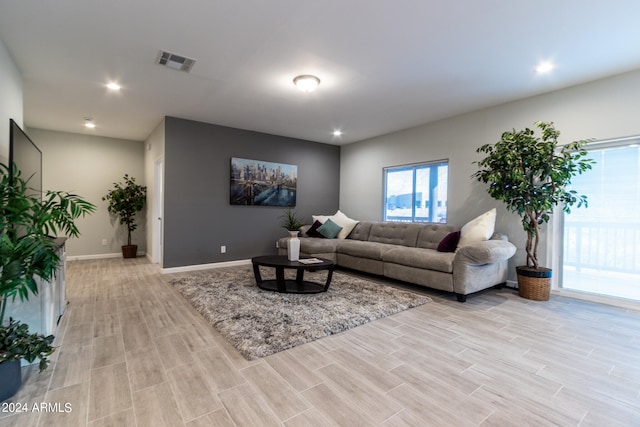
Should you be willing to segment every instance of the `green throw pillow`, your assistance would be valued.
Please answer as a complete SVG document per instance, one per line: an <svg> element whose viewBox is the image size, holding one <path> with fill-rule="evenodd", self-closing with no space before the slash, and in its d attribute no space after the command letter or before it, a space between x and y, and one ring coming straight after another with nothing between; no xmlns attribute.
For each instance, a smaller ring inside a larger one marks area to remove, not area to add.
<svg viewBox="0 0 640 427"><path fill-rule="evenodd" d="M331 239L336 237L343 228L337 224L330 219L327 219L324 224L318 227L317 231L325 237Z"/></svg>

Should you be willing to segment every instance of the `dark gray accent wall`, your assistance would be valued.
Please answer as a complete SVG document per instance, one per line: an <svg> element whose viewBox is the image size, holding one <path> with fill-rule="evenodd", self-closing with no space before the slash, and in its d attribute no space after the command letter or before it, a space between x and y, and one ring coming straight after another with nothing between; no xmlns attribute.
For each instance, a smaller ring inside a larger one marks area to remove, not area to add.
<svg viewBox="0 0 640 427"><path fill-rule="evenodd" d="M165 117L165 170L163 267L167 268L247 259L259 255L276 253L275 241L287 233L280 226L280 217L286 210L282 207L232 206L229 201L230 159L236 157L298 165L297 211L308 224L313 214L333 214L338 209L340 180L340 148L336 146L243 130L171 117ZM226 246L226 254L221 253L220 246Z"/></svg>

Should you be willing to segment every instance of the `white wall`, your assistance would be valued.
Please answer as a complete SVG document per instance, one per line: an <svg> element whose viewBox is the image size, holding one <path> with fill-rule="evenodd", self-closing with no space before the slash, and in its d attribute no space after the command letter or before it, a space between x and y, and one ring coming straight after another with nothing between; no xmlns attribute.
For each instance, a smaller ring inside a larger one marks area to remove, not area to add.
<svg viewBox="0 0 640 427"><path fill-rule="evenodd" d="M24 128L23 123L23 84L21 75L9 52L0 40L0 162L8 165L9 147L9 119L13 119L20 127Z"/></svg>
<svg viewBox="0 0 640 427"><path fill-rule="evenodd" d="M121 253L120 245L126 244L126 227L113 220L107 210L107 203L101 199L112 187L114 182L121 182L125 173L136 178L136 183L145 185L144 164L144 142L30 128L26 132L43 153L43 189L48 190L58 190L67 191L81 196L98 207L96 212L76 222L81 234L79 239L70 239L67 243L68 256L73 257L101 256ZM145 214L144 210L138 217L138 228L132 235L133 243L138 245L138 253L146 251ZM104 238L108 243L105 247L101 243Z"/></svg>
<svg viewBox="0 0 640 427"><path fill-rule="evenodd" d="M341 172L340 209L353 218L381 220L382 215L383 180L382 169L389 166L443 159L449 159L449 196L448 222L461 225L492 207L498 207L497 231L506 233L520 249L510 263L514 266L524 264L525 258L523 248L525 239L518 217L505 211L503 204L490 198L484 186L470 177L478 169L472 162L482 159L475 151L481 144L498 142L502 131L532 127L535 121L553 121L561 132L560 143L566 143L578 139L606 139L640 134L640 71L635 71L562 90L486 109L344 146L341 152ZM543 241L539 259L546 259L546 241ZM558 255L548 254L549 262ZM512 278L516 275L511 268Z"/></svg>

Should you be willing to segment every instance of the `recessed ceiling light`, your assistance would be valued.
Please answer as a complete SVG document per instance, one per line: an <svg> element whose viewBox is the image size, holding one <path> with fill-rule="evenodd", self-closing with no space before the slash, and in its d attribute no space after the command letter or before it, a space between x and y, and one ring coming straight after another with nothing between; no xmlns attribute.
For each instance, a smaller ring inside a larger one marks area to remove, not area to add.
<svg viewBox="0 0 640 427"><path fill-rule="evenodd" d="M96 127L96 125L92 122L93 118L91 117L84 117L85 122L84 126L92 129Z"/></svg>
<svg viewBox="0 0 640 427"><path fill-rule="evenodd" d="M546 61L548 62L543 62L538 65L535 69L537 73L545 73L549 72L555 67L553 63Z"/></svg>
<svg viewBox="0 0 640 427"><path fill-rule="evenodd" d="M303 92L308 93L314 91L320 83L320 79L318 77L311 75L300 75L292 79L297 88Z"/></svg>
<svg viewBox="0 0 640 427"><path fill-rule="evenodd" d="M121 88L122 87L118 84L114 82L111 82L106 85L106 87L109 89L113 91L119 91Z"/></svg>
<svg viewBox="0 0 640 427"><path fill-rule="evenodd" d="M340 130L334 130L333 132L333 136L338 137L342 135L342 131Z"/></svg>

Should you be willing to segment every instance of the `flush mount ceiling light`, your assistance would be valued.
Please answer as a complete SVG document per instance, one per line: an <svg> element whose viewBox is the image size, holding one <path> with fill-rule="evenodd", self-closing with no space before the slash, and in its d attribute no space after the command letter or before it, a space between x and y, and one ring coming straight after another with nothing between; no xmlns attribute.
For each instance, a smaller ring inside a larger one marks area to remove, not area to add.
<svg viewBox="0 0 640 427"><path fill-rule="evenodd" d="M311 75L300 75L292 79L297 88L301 91L307 93L314 91L320 83L320 79L318 77Z"/></svg>
<svg viewBox="0 0 640 427"><path fill-rule="evenodd" d="M111 83L106 84L106 86L109 90L114 91L119 91L121 88L122 87L118 84L114 82L109 82Z"/></svg>

